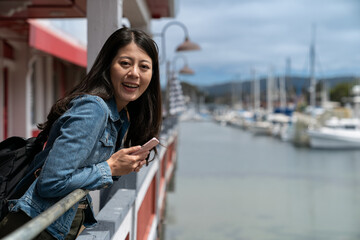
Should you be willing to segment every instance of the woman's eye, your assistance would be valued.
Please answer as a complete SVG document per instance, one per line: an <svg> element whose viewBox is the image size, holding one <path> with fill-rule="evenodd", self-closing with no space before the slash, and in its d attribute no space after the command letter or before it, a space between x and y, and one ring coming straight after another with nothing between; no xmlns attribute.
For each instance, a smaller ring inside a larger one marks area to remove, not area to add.
<svg viewBox="0 0 360 240"><path fill-rule="evenodd" d="M147 65L142 65L141 67L144 69L149 69L151 68Z"/></svg>
<svg viewBox="0 0 360 240"><path fill-rule="evenodd" d="M120 64L123 66L129 66L130 64L130 63L125 61L121 61Z"/></svg>

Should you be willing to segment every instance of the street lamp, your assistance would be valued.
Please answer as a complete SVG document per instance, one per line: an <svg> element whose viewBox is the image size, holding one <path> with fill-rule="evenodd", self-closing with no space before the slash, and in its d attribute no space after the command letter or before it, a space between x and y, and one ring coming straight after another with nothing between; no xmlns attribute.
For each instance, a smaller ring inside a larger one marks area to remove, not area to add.
<svg viewBox="0 0 360 240"><path fill-rule="evenodd" d="M167 70L169 71L167 75L166 104L166 113L169 115L175 115L184 111L185 109L185 102L182 90L181 85L177 76L178 74L177 73L185 75L190 75L194 74L194 71L188 67L187 58L183 55L177 55L173 58L172 65L172 71L170 71L170 61L167 62ZM176 65L176 61L181 57L184 61L184 67L178 71L177 72Z"/></svg>
<svg viewBox="0 0 360 240"><path fill-rule="evenodd" d="M184 60L184 64L183 69L182 67L179 71L179 74L186 75L193 75L194 73L194 72L190 67L189 69L187 58L183 55L176 55L173 59L173 73L175 74L177 73L176 68L176 61L180 58L182 58Z"/></svg>
<svg viewBox="0 0 360 240"><path fill-rule="evenodd" d="M179 45L176 49L177 52L182 51L189 51L200 50L200 46L197 44L190 41L188 31L186 27L183 23L177 21L173 21L168 23L163 27L161 34L154 34L159 36L160 35L161 39L162 50L162 54L159 61L161 65L162 64L166 61L166 54L165 33L168 28L173 25L176 25L181 27L184 31L185 35L185 39L183 43ZM172 115L169 110L170 110L170 84L173 77L170 70L170 61L167 61L166 68L166 93L165 104L166 114L171 115ZM179 70L181 74L193 74L193 72L186 64L183 69Z"/></svg>
<svg viewBox="0 0 360 240"><path fill-rule="evenodd" d="M184 31L185 35L185 39L183 43L179 45L176 49L177 52L182 51L189 51L200 50L200 46L198 44L194 43L189 40L189 35L188 31L186 27L183 23L177 21L173 21L168 23L163 27L161 34L153 34L156 35L161 35L162 55L160 58L160 64L164 63L166 59L166 50L165 37L165 33L168 28L173 25L177 25L181 27Z"/></svg>
<svg viewBox="0 0 360 240"><path fill-rule="evenodd" d="M195 72L186 65L179 71L180 74L187 75L193 75L194 73Z"/></svg>

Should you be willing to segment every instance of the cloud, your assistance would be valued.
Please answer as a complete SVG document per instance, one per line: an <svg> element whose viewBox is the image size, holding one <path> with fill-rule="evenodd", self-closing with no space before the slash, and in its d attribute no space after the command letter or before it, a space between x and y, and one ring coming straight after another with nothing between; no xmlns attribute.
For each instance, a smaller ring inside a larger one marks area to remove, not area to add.
<svg viewBox="0 0 360 240"><path fill-rule="evenodd" d="M202 48L201 52L188 53L189 63L195 70L204 71L210 71L219 77L218 81L223 81L232 77L231 74L246 71L250 68L257 68L266 75L270 65L275 67L279 73L285 71L285 62L287 58L291 58L292 67L295 72L306 72L309 55L309 48L313 38L315 39L316 52L325 74L345 74L349 73L360 74L359 68L360 48L360 3L355 0L286 0L224 0L220 1L206 0L181 0L179 13L176 19L187 26L191 40L200 44ZM178 29L170 30L170 27L167 32L167 54L170 58L174 55L175 43L180 43L183 33ZM160 32L163 25L173 20L153 20L153 29ZM313 26L316 26L315 36L313 34Z"/></svg>

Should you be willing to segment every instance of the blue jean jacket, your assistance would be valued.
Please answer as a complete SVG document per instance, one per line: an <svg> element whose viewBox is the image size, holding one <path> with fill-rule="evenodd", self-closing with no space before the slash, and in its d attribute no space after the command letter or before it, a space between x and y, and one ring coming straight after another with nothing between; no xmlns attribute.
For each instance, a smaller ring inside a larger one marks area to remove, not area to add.
<svg viewBox="0 0 360 240"><path fill-rule="evenodd" d="M122 140L128 128L129 123L125 109L119 113L114 99L105 101L99 97L90 95L84 95L74 99L70 104L69 110L62 115L52 126L45 149L35 157L31 167L35 169L40 165L42 168L40 175L21 198L17 200L11 200L9 206L10 211L17 211L21 210L33 218L46 210L75 189L81 189L94 190L109 187L113 182L110 168L106 161L116 150L116 142ZM57 239L64 239L69 231L77 210L78 204L76 204L46 229ZM96 222L91 205L91 198L88 194L86 197L90 207L85 211L85 226L93 226Z"/></svg>

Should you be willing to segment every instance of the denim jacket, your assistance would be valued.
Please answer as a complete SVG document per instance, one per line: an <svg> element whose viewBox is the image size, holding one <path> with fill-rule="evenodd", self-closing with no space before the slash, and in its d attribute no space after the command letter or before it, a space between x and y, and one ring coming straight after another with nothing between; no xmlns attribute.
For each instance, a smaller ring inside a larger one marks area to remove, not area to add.
<svg viewBox="0 0 360 240"><path fill-rule="evenodd" d="M109 187L113 182L110 168L106 161L116 151L117 141L121 142L129 126L126 110L122 110L119 114L114 98L106 101L99 97L90 95L83 95L72 100L69 108L52 126L46 146L44 150L36 156L33 162L35 169L37 164L44 162L40 175L21 198L17 200L11 200L9 206L10 211L19 211L20 209L33 218L46 210L75 189L81 189L94 190ZM78 204L75 205L48 227L47 231L60 240L64 239L69 230L77 210ZM84 225L88 227L96 223L92 207L90 194L85 197L90 206L85 212L85 218Z"/></svg>

